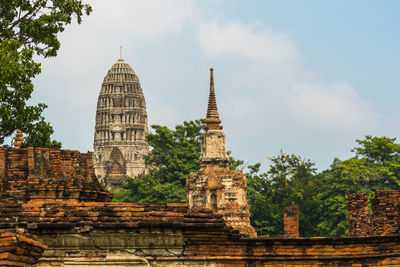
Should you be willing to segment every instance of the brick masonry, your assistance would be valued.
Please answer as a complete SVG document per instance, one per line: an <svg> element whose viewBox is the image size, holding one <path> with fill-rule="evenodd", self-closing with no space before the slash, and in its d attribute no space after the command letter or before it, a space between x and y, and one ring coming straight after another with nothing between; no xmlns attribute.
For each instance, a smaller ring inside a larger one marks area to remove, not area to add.
<svg viewBox="0 0 400 267"><path fill-rule="evenodd" d="M238 170L231 170L225 167L221 167L217 165L211 165L201 169L196 173L191 173L186 182L186 187L189 207L191 211L210 211L222 215L228 225L237 230L244 236L253 237L257 235L254 229L250 224L250 215L246 192L247 188L246 178L242 171Z"/></svg>
<svg viewBox="0 0 400 267"><path fill-rule="evenodd" d="M299 211L297 207L298 206L289 206L284 208L284 236L288 238L294 238L299 237Z"/></svg>
<svg viewBox="0 0 400 267"><path fill-rule="evenodd" d="M34 266L42 255L45 249L49 248L37 241L37 237L29 234L21 230L11 229L2 229L0 232L0 266L23 266L27 267Z"/></svg>
<svg viewBox="0 0 400 267"><path fill-rule="evenodd" d="M92 153L80 153L79 151L42 148L28 148L22 149L0 148L0 193L1 201L15 201L19 202L53 200L84 201L110 201L112 196L98 181L94 173L92 158Z"/></svg>
<svg viewBox="0 0 400 267"><path fill-rule="evenodd" d="M212 209L189 209L188 205L175 203L163 204L150 204L116 203L109 202L111 196L93 177L93 168L91 162L91 155L75 151L51 149L4 149L0 150L0 166L2 197L0 201L0 229L21 229L37 236L37 240L27 235L34 241L12 245L23 247L14 250L19 256L13 256L9 252L13 247L4 242L0 243L1 261L9 257L19 260L19 265L11 265L10 261L1 266L27 266L34 264L38 266L292 266L400 266L400 234L363 237L329 238L307 238L295 237L289 238L245 237L242 231L223 217L227 214L216 212ZM204 189L221 188L221 181L228 178L239 179L235 183L242 183L241 190L246 188L241 173L218 166L211 166L194 175L208 179L208 186ZM378 200L375 205L392 214L390 203L396 203L396 192L377 192ZM232 203L232 214L239 211L241 200L237 199L238 204ZM392 222L394 218L389 217L379 224L384 227ZM12 241L24 240L21 233L14 233L19 239L13 237ZM287 218L295 218L295 213L287 211ZM27 256L28 250L36 252ZM41 258L41 250L45 250Z"/></svg>
<svg viewBox="0 0 400 267"><path fill-rule="evenodd" d="M371 207L372 215L369 209L368 202L368 195L365 193L359 193L349 194L348 198L349 214L349 236L387 235L400 234L400 211L399 207L400 203L400 192L391 190L377 190L375 193L375 198L371 200Z"/></svg>

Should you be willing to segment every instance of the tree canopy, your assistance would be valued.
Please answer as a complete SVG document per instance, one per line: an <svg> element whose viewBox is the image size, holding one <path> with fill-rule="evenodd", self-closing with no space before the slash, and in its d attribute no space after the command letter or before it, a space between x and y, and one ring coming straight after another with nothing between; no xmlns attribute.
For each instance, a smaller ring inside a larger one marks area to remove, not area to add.
<svg viewBox="0 0 400 267"><path fill-rule="evenodd" d="M27 105L34 88L32 81L41 71L41 65L33 60L33 54L46 57L56 56L60 43L57 35L64 30L65 26L72 23L74 17L79 24L83 15L91 13L91 7L77 0L9 0L0 2L0 129L0 144L4 143L5 138L10 136L17 128L27 134L23 146L61 147L61 143L49 139L54 130L41 114L47 106L42 103L35 105Z"/></svg>
<svg viewBox="0 0 400 267"><path fill-rule="evenodd" d="M200 140L201 130L204 126L204 120L197 120L193 121L186 121L172 129L165 126L153 125L150 127L156 132L147 134L147 140L153 151L145 158L146 164L149 169L148 175L141 179L136 179L128 178L126 183L121 190L115 192L114 201L137 202L165 203L170 202L186 202L186 188L185 190L186 179L190 173L198 171L200 167L199 161L200 153ZM230 156L230 168L234 169L242 165L244 161L236 160Z"/></svg>
<svg viewBox="0 0 400 267"><path fill-rule="evenodd" d="M13 39L26 48L46 57L52 56L56 56L60 45L57 34L64 31L66 25L71 24L73 17L80 25L83 15L89 15L92 10L91 6L84 4L79 0L8 0L0 2L0 41Z"/></svg>
<svg viewBox="0 0 400 267"><path fill-rule="evenodd" d="M170 202L186 202L186 194L185 187L186 179L191 172L196 172L199 168L200 142L200 131L204 125L203 120L196 120L182 123L182 125L177 125L174 130L170 129L165 126L153 125L151 126L155 133L151 133L147 135L147 141L153 150L149 156L145 157L146 165L149 169L148 174L142 179L136 179L128 178L127 182L121 190L115 193L114 201L143 202L163 203Z"/></svg>
<svg viewBox="0 0 400 267"><path fill-rule="evenodd" d="M300 223L302 226L300 229L302 235L315 235L313 225L316 225L316 220L318 220L318 215L313 211L318 207L314 197L315 187L314 178L316 174L316 169L311 161L292 154L288 155L281 151L279 155L274 157L270 157L271 164L269 170L264 173L259 173L260 163L248 166L249 171L247 174L248 190L247 194L250 207L251 217L251 223L255 227L258 234L274 236L283 234L283 210L285 206L298 205L300 212Z"/></svg>
<svg viewBox="0 0 400 267"><path fill-rule="evenodd" d="M316 198L320 203L320 207L318 211L321 217L321 221L318 226L320 230L321 235L328 236L341 236L346 235L348 231L347 224L347 195L350 193L361 192L368 193L369 197L374 197L375 190L400 190L400 144L395 143L396 138L380 137L374 137L367 135L364 140L356 140L358 146L351 150L356 153L354 157L342 161L336 158L328 170L323 171L318 177L321 189Z"/></svg>
<svg viewBox="0 0 400 267"><path fill-rule="evenodd" d="M285 206L296 205L300 211L300 236L345 236L348 230L347 221L347 194L357 192L366 192L373 198L375 190L386 189L400 190L400 147L395 138L366 136L364 140L356 140L357 146L351 150L356 154L351 158L342 161L336 158L328 169L319 173L314 164L311 160L292 154L285 154L282 150L277 156L269 157L270 165L267 171L261 172L260 163L247 166L247 199L250 206L251 218L251 223L259 235L277 236L283 234L283 211ZM186 202L185 181L191 172L196 172L199 168L200 140L200 132L204 123L200 120L187 122L172 129L157 125L151 127L156 131L148 135L148 141L153 149L152 153L146 158L146 163L151 169L144 179L129 179L122 189L115 193L114 201L166 203L165 202ZM243 166L243 161L231 158L230 168L234 169Z"/></svg>
<svg viewBox="0 0 400 267"><path fill-rule="evenodd" d="M259 173L260 164L249 166L248 181L248 199L251 210L251 222L259 234L267 234L273 236L283 234L283 207L290 205L298 205L300 212L300 232L302 236L345 236L348 232L347 212L348 210L347 195L351 193L362 192L374 197L375 190L400 190L400 184L400 148L395 138L381 137L374 137L367 135L363 140L355 140L358 146L352 149L355 155L351 158L342 161L336 158L328 169L318 173L312 162L295 155L287 155L282 152L278 156L270 158L271 162L269 170L264 173Z"/></svg>

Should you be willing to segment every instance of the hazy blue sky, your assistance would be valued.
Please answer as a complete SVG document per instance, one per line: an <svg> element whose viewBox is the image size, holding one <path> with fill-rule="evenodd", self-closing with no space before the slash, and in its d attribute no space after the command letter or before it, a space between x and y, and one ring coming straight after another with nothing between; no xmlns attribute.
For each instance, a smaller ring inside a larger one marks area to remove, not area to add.
<svg viewBox="0 0 400 267"><path fill-rule="evenodd" d="M119 46L123 45L123 57L133 68L140 80L146 99L150 124L161 124L171 127L185 120L197 119L205 116L209 83L209 68L214 66L217 101L227 140L227 145L235 157L250 163L261 162L265 168L268 164L267 156L277 155L282 148L285 153L293 153L312 159L320 169L327 168L335 156L344 159L351 156L350 149L355 146L354 140L367 134L398 137L400 129L399 85L400 81L400 1L310 1L166 1L97 1L90 1L94 12L80 25L73 25L60 35L62 45L58 57L43 60L42 73L35 81L36 87L33 102L45 102L50 106L44 114L55 129L54 138L62 142L65 149L93 150L93 133L97 98L104 76L119 56Z"/></svg>

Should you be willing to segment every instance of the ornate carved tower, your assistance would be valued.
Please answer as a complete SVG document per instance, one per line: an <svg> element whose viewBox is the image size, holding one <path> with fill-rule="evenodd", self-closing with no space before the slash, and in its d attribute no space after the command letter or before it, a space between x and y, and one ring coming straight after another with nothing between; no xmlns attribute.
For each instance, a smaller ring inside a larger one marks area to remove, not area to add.
<svg viewBox="0 0 400 267"><path fill-rule="evenodd" d="M100 181L104 183L108 186L119 187L125 181L127 176L132 177L137 177L145 175L145 165L143 156L149 152L149 147L146 141L146 135L148 131L146 105L143 93L138 77L129 64L125 63L123 59L119 59L111 68L108 72L103 81L98 100L97 107L94 140L94 149L93 158L95 171Z"/></svg>
<svg viewBox="0 0 400 267"><path fill-rule="evenodd" d="M228 168L229 160L226 150L225 135L220 125L221 121L219 117L215 96L213 70L211 67L210 80L210 92L208 104L207 115L205 121L206 125L201 137L200 170L196 173L191 173L186 182L187 197L190 210L194 211L199 210L210 210L214 213L221 214L228 225L237 230L243 235L252 237L256 236L256 232L250 224L250 217L249 206L247 203L247 184L246 177L241 170L231 170Z"/></svg>

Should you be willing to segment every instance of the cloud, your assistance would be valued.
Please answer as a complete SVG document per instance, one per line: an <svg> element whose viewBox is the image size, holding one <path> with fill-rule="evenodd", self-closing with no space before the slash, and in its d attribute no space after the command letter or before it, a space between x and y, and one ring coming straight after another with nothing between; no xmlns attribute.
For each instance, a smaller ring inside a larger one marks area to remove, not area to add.
<svg viewBox="0 0 400 267"><path fill-rule="evenodd" d="M283 129L290 127L308 131L317 129L327 133L332 131L346 133L377 125L378 115L370 104L363 100L349 82L344 81L329 83L323 82L323 77L319 77L311 70L303 69L302 59L293 41L287 33L275 33L266 26L239 22L223 22L219 19L215 19L210 22L198 22L195 35L202 54L214 61L231 61L235 63L229 65L231 69L235 70L235 64L242 66L239 70L231 72L230 93L224 101L232 110L227 116L228 120L240 120L245 119L238 132L243 132L242 128L248 129L256 127L259 133L268 130L260 128L260 125L254 126L257 119L263 118L264 121L273 121L275 127Z"/></svg>
<svg viewBox="0 0 400 267"><path fill-rule="evenodd" d="M368 127L373 127L377 122L378 116L370 104L360 98L356 90L347 82L337 82L330 84L311 82L297 82L293 87L288 97L289 106L293 115L299 124L303 124L303 127L309 127L312 129L321 129L331 131L352 131Z"/></svg>
<svg viewBox="0 0 400 267"><path fill-rule="evenodd" d="M199 23L196 32L196 37L202 51L206 56L218 59L229 57L241 58L249 61L276 64L286 63L295 61L298 57L296 49L288 35L283 33L278 34L274 33L269 29L265 27L258 29L253 25L236 22L222 23L217 20L207 23Z"/></svg>
<svg viewBox="0 0 400 267"><path fill-rule="evenodd" d="M260 161L267 154L272 155L282 147L288 148L286 152L321 149L314 144L318 136L331 137L338 143L342 141L336 133L343 133L352 141L355 130L366 134L368 127L375 126L379 117L370 103L366 102L349 81L329 83L310 69L304 68L304 59L295 42L287 32L276 31L260 23L248 23L227 17L215 8L215 4L205 5L195 1L163 0L136 1L130 0L108 1L92 0L93 13L83 20L82 25L71 25L60 36L62 45L57 57L43 61L43 71L36 81L38 102L45 102L49 104L46 116L55 127L56 139L61 140L66 146L82 150L92 148L95 107L102 80L119 55L119 45L123 46L123 56L139 76L146 98L150 123L172 126L185 120L195 119L205 114L208 83L208 67L215 66L217 99L230 148L241 158L252 161ZM299 132L304 138L298 143ZM330 144L330 148L324 148L324 152L335 147Z"/></svg>
<svg viewBox="0 0 400 267"><path fill-rule="evenodd" d="M106 36L116 32L123 33L127 36L140 35L137 37L144 38L156 39L169 34L175 34L180 32L188 20L192 18L195 8L193 1L165 0L158 0L134 1L130 0L114 1L110 5L110 1L103 1L93 0L90 2L93 7L93 15L96 21L95 25L101 25L102 30Z"/></svg>

